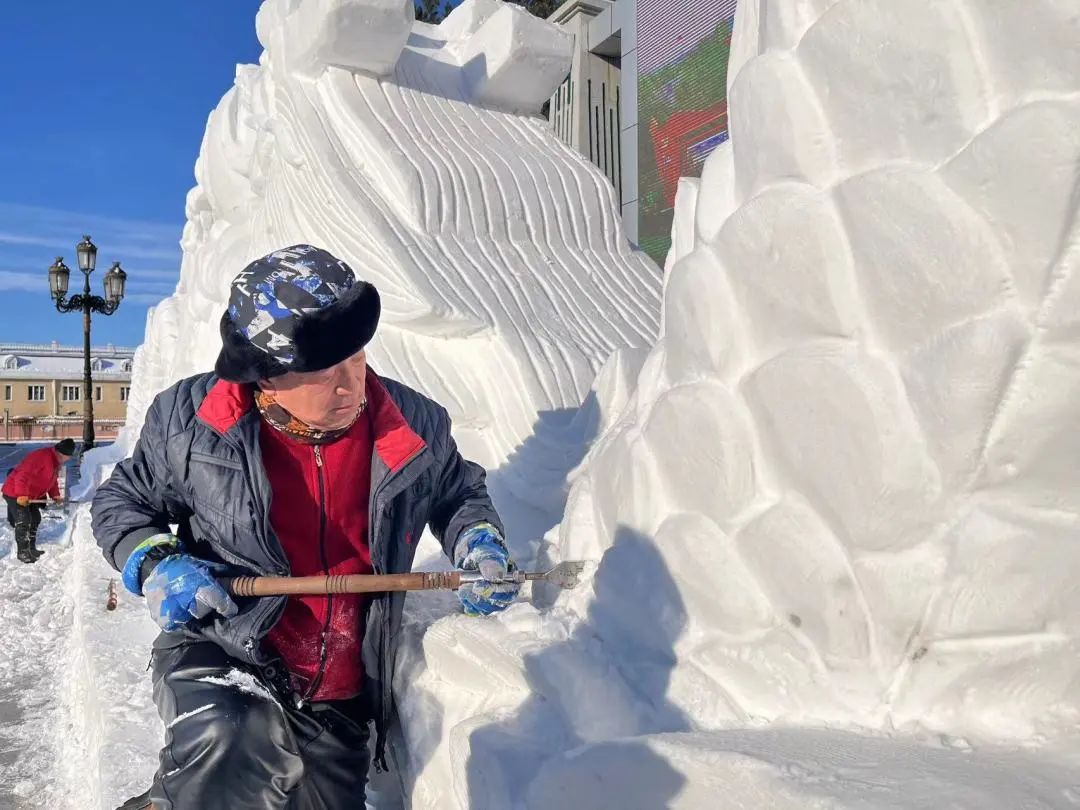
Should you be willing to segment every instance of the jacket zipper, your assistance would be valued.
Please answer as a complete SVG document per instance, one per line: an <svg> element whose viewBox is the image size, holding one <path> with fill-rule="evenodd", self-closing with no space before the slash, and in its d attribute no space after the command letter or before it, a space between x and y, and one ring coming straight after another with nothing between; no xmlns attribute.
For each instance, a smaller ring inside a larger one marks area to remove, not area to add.
<svg viewBox="0 0 1080 810"><path fill-rule="evenodd" d="M251 490L253 498L257 503L261 500L255 478L254 470L251 465L247 463L247 454L239 444L220 430L208 424L204 423L214 433L238 453L242 461L239 470L244 476ZM259 539L268 558L274 561L275 555L271 553L266 538L269 509L262 509L262 532ZM282 571L255 565L251 560L242 560L250 567L265 576L283 575Z"/></svg>
<svg viewBox="0 0 1080 810"><path fill-rule="evenodd" d="M373 541L377 534L377 522L382 513L376 508L380 497L390 482L405 472L409 465L414 460L426 449L428 445L420 445L402 464L397 471L386 476L372 490L369 506L369 540ZM386 573L381 565L374 565L377 559L373 553L372 559L375 572L379 574Z"/></svg>
<svg viewBox="0 0 1080 810"><path fill-rule="evenodd" d="M299 701L300 705L311 700L318 688L324 675L328 656L328 636L331 623L334 599L333 594L328 594L327 598L325 619L320 637L320 648L318 669L306 692ZM319 550L324 574L329 575L329 568L325 545L325 534L327 518L326 512L324 474L321 448L318 444L313 446L317 473L319 496Z"/></svg>
<svg viewBox="0 0 1080 810"><path fill-rule="evenodd" d="M381 717L376 719L376 740L373 764L377 773L387 772L388 768L385 757L385 751L390 714L390 705L391 685L388 678L389 668L389 626L390 620L388 595L383 593L384 604L383 609L385 614L382 618L385 624L379 652L379 673L382 690L380 702ZM426 449L427 445L421 445L405 461L396 472L384 478L372 492L369 510L369 540L373 551L382 509L376 509L380 496L391 481L403 474L410 464ZM385 566L378 565L375 573L384 573ZM378 559L372 554L373 564Z"/></svg>

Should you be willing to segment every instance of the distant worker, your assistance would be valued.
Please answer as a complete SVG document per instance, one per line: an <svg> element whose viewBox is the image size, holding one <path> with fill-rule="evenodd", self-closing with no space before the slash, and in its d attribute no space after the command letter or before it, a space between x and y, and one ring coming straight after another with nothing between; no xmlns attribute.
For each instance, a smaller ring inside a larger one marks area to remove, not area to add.
<svg viewBox="0 0 1080 810"><path fill-rule="evenodd" d="M75 443L71 438L65 438L52 447L42 448L28 454L12 471L3 482L2 493L7 505L9 523L15 528L17 559L24 563L34 563L45 553L36 546L37 530L41 520L41 510L47 497L58 503L61 499L58 484L58 474L65 463L74 455Z"/></svg>

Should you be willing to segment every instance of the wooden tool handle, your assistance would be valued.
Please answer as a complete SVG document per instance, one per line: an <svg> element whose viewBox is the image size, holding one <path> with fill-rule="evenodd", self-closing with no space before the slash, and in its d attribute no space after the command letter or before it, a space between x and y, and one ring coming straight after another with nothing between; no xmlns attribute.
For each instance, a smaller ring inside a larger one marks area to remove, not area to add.
<svg viewBox="0 0 1080 810"><path fill-rule="evenodd" d="M382 575L351 575L296 577L252 577L228 578L220 580L230 594L237 596L312 595L400 591L457 589L460 585L460 572L428 572Z"/></svg>

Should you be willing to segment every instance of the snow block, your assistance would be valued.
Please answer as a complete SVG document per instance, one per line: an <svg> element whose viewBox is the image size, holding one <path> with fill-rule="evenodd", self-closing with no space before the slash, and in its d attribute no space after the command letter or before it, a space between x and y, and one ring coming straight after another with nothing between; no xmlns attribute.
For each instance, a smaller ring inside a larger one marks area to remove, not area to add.
<svg viewBox="0 0 1080 810"><path fill-rule="evenodd" d="M873 621L873 641L880 672L884 675L880 699L888 699L888 689L898 670L906 669L912 656L918 655L919 643L913 632L925 621L928 607L938 592L947 567L947 549L932 543L924 543L908 549L881 554L852 555L852 567Z"/></svg>
<svg viewBox="0 0 1080 810"><path fill-rule="evenodd" d="M603 472L592 477L592 488L596 504L595 515L600 536L607 542L600 550L605 550L612 541L618 525L641 531L654 531L659 522L655 507L657 501L641 497L643 493L656 493L660 491L660 481L655 459L640 437L629 434L620 441L611 441L593 459L592 468ZM564 526L564 530L570 531L572 527Z"/></svg>
<svg viewBox="0 0 1080 810"><path fill-rule="evenodd" d="M1076 93L1080 74L1080 6L1073 0L981 0L965 4L976 29L980 32L986 57L993 74L995 84L1003 93L1005 101L1017 103L1048 92Z"/></svg>
<svg viewBox="0 0 1080 810"><path fill-rule="evenodd" d="M1019 310L1010 308L960 324L939 334L902 359L900 369L911 404L948 489L961 490L968 486L981 461L985 439L1008 391L1014 370L1023 357L1033 330Z"/></svg>
<svg viewBox="0 0 1080 810"><path fill-rule="evenodd" d="M1069 237L1070 246L1064 253L1057 269L1058 278L1053 288L1048 294L1043 310L1040 314L1040 325L1047 329L1046 335L1047 339L1059 339L1064 341L1080 337L1080 217L1072 227Z"/></svg>
<svg viewBox="0 0 1080 810"><path fill-rule="evenodd" d="M707 244L714 242L722 227L730 215L735 211L737 206L736 189L736 165L732 143L729 139L715 149L703 168L700 186L697 194L695 224L698 239Z"/></svg>
<svg viewBox="0 0 1080 810"><path fill-rule="evenodd" d="M463 75L470 97L474 103L508 112L537 113L570 71L573 57L574 36L565 30L529 14L516 6L504 5L481 23L476 31L459 49Z"/></svg>
<svg viewBox="0 0 1080 810"><path fill-rule="evenodd" d="M1075 713L1070 709L1077 701L1077 680L1080 676L1080 644L1063 638L1055 640L1051 637L1042 642L1032 639L1030 643L990 642L983 644L977 638L968 643L938 642L921 648L918 660L912 663L901 697L892 707L894 722L899 728L924 729L947 729L950 734L969 739L993 739L999 743L1029 741L1060 725L1075 727ZM997 794L975 806L1023 807L1025 803L1009 804Z"/></svg>
<svg viewBox="0 0 1080 810"><path fill-rule="evenodd" d="M738 144L737 178L740 197L746 200L771 182L782 180L799 180L824 188L832 182L837 172L836 145L819 100L798 62L789 54L768 53L747 65L732 85L729 101L731 139Z"/></svg>
<svg viewBox="0 0 1080 810"><path fill-rule="evenodd" d="M937 0L846 0L835 5L809 28L798 48L798 55L835 131L841 165L847 174L863 170L901 154L912 161L935 165L957 152L991 116L985 77L975 55L962 6L972 4Z"/></svg>
<svg viewBox="0 0 1080 810"><path fill-rule="evenodd" d="M771 188L743 205L727 222L716 245L739 308L745 319L745 328L759 356L768 356L810 338L852 336L864 318L863 306L858 297L851 252L842 223L831 199L809 186L786 184Z"/></svg>
<svg viewBox="0 0 1080 810"><path fill-rule="evenodd" d="M316 76L328 66L335 66L381 76L391 75L414 24L414 8L412 0L302 0L283 18L279 35L284 46L288 66L301 73Z"/></svg>
<svg viewBox="0 0 1080 810"><path fill-rule="evenodd" d="M688 255L694 250L696 241L695 215L698 208L698 199L701 187L701 182L699 178L682 177L678 183L674 212L675 216L675 222L672 231L672 248L664 271L669 271L672 263L677 256Z"/></svg>
<svg viewBox="0 0 1080 810"><path fill-rule="evenodd" d="M326 244L379 286L386 308L372 364L447 406L463 453L486 465L518 562L532 568L559 556L589 560L581 587L478 622L460 619L453 594L407 600L396 694L410 758L402 774L415 809L528 806L713 807L719 794L741 806L764 807L797 782L791 807L856 796L851 806L934 806L958 759L942 759L926 792L910 798L931 756L919 749L914 774L882 790L844 746L824 774L815 765L832 736L805 737L806 749L769 735L764 749L737 735L738 761L698 737L662 747L652 732L778 722L869 726L887 732L906 722L940 732L1074 740L1080 693L1074 554L1064 544L1080 513L1080 226L1077 222L1077 8L1075 0L752 0L739 2L729 74L733 139L713 152L698 183L685 184L665 288L663 338L657 338L661 276L625 243L610 183L539 120L526 120L565 75L572 50L568 35L495 0L465 0L441 26L414 24L404 3L265 0L259 15L260 67L245 68L209 125L188 210L181 288L154 312L139 364L122 452L129 452L152 394L212 362L228 278L258 253L302 239ZM985 789L976 774L955 792L955 806L1024 806L1031 793ZM550 508L566 474L573 483L565 514ZM853 751L884 757L888 748L857 735ZM444 564L431 541L422 566Z"/></svg>
<svg viewBox="0 0 1080 810"><path fill-rule="evenodd" d="M1033 643L1039 640L1050 641L1056 633L1065 630L1075 634L1080 628L1080 543L1076 543L1076 524L1058 517L1012 514L998 505L975 509L961 520L949 539L954 550L943 588L936 601L935 614L925 631L929 640L983 637L983 645L992 645L994 639L1029 635Z"/></svg>
<svg viewBox="0 0 1080 810"><path fill-rule="evenodd" d="M678 599L686 610L686 624L682 639L676 641L675 649L688 654L704 638L718 633L734 640L768 629L775 623L774 608L741 554L735 539L702 514L683 513L673 515L663 522L656 534L656 544L670 574L680 585Z"/></svg>
<svg viewBox="0 0 1080 810"><path fill-rule="evenodd" d="M724 375L732 371L743 340L736 319L736 308L729 292L720 259L711 249L704 247L676 262L668 274L664 303L663 330L669 341L667 356L667 369L673 381L691 380L703 374ZM701 293L706 289L712 291L707 296Z"/></svg>
<svg viewBox="0 0 1080 810"><path fill-rule="evenodd" d="M998 236L1019 295L1027 306L1038 307L1046 293L1050 276L1064 249L1070 233L1061 226L1075 217L1080 177L1080 104L1075 101L1040 101L1009 112L979 136L943 169L943 179L984 217Z"/></svg>
<svg viewBox="0 0 1080 810"><path fill-rule="evenodd" d="M740 2L735 16L728 63L727 77L728 93L730 94L733 84L744 67L762 52L761 2L759 0L752 2Z"/></svg>
<svg viewBox="0 0 1080 810"><path fill-rule="evenodd" d="M761 51L786 50L795 48L809 27L841 0L798 0L798 2L769 2L761 3ZM739 13L743 12L740 6Z"/></svg>
<svg viewBox="0 0 1080 810"><path fill-rule="evenodd" d="M656 400L642 429L643 438L655 460L666 496L665 501L672 511L700 513L721 524L731 519L754 499L756 488L753 437L747 414L728 388L711 380L675 387L665 392ZM638 498L646 498L646 492L640 492Z"/></svg>
<svg viewBox="0 0 1080 810"><path fill-rule="evenodd" d="M744 716L742 723L783 718L791 723L812 716L823 722L833 722L851 713L836 697L829 672L790 623L777 615L771 628L764 631L756 627L742 639L731 640L714 633L702 640L692 655L686 656L686 666L698 669L713 681L713 688L729 696ZM670 696L689 714L692 709L703 702L694 691ZM715 716L701 719L706 727L718 727L724 720Z"/></svg>
<svg viewBox="0 0 1080 810"><path fill-rule="evenodd" d="M476 33L488 19L505 6L503 0L462 0L438 26L438 32L452 42L463 42L469 37Z"/></svg>
<svg viewBox="0 0 1080 810"><path fill-rule="evenodd" d="M767 441L773 456L783 464L786 479L806 494L815 510L836 520L843 529L842 543L865 550L901 549L924 541L938 520L939 474L928 454L903 392L887 363L873 356L861 355L848 346L818 343L775 357L750 376L745 384L759 432Z"/></svg>
<svg viewBox="0 0 1080 810"><path fill-rule="evenodd" d="M715 524L697 515L677 515L665 521L654 538L624 528L617 530L614 546L605 554L593 580L594 599L589 610L590 628L626 666L633 666L646 679L667 677L678 651L701 640L703 634L725 633L733 639L771 626L771 609L741 561L732 541ZM724 586L709 587L719 576ZM666 694L661 688L655 694Z"/></svg>
<svg viewBox="0 0 1080 810"><path fill-rule="evenodd" d="M1080 340L1065 343L1037 342L1018 371L989 436L986 451L986 464L980 484L994 489L996 497L1004 497L1033 506L1080 514L1080 489L1077 485L1080 446Z"/></svg>
<svg viewBox="0 0 1080 810"><path fill-rule="evenodd" d="M851 243L859 287L878 335L893 349L906 350L951 325L1008 302L1012 297L1011 275L998 237L991 227L935 174L889 167L850 179L836 190Z"/></svg>
<svg viewBox="0 0 1080 810"><path fill-rule="evenodd" d="M826 665L839 668L850 668L867 663L870 657L870 619L844 548L810 506L796 496L789 496L742 529L736 537L740 554L767 597L773 610L812 643Z"/></svg>
<svg viewBox="0 0 1080 810"><path fill-rule="evenodd" d="M898 720L952 729L952 733L1000 739L1025 738L1040 732L1042 722L1073 717L1080 666L1080 644L1076 639L1080 624L1080 587L1075 572L1080 569L1080 549L1076 542L1075 520L1061 514L1014 509L998 500L963 514L947 539L952 555L907 674L908 683L896 708Z"/></svg>

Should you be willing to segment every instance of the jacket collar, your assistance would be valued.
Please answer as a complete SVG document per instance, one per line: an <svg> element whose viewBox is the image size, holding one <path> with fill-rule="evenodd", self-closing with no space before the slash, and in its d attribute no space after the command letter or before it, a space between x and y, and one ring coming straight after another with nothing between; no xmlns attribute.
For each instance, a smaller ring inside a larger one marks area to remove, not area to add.
<svg viewBox="0 0 1080 810"><path fill-rule="evenodd" d="M366 380L366 390L376 453L393 474L426 447L424 440L411 428L378 375L368 366ZM197 419L224 436L233 430L244 416L256 408L251 384L234 383L218 379L207 394L197 411Z"/></svg>
<svg viewBox="0 0 1080 810"><path fill-rule="evenodd" d="M397 405L392 398L382 381L372 369L368 366L366 381L366 394L371 415L376 452L389 469L391 474L395 473L425 448L426 444L422 438L411 429Z"/></svg>

